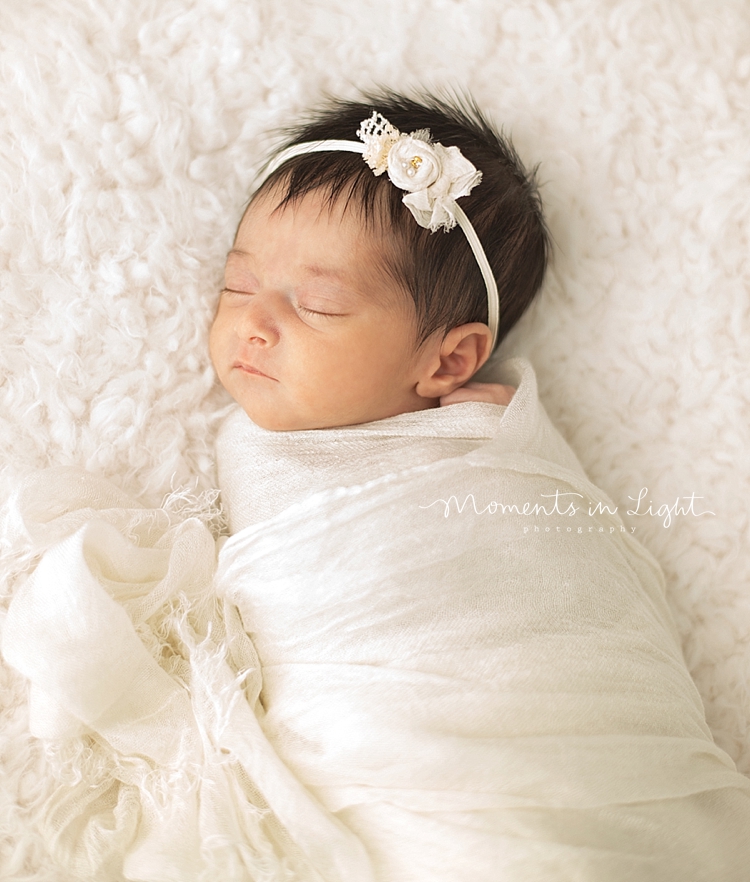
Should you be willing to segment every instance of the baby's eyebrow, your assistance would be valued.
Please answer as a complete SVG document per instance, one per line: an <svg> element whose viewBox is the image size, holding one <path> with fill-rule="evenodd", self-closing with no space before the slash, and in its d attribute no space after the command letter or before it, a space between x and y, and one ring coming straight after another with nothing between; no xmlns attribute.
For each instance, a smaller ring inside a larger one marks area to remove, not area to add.
<svg viewBox="0 0 750 882"><path fill-rule="evenodd" d="M367 299L366 294L361 288L357 280L348 272L344 269L317 264L309 264L302 267L304 271L314 278L318 279L330 280L335 283L333 286L333 290L345 296L351 296L359 300Z"/></svg>
<svg viewBox="0 0 750 882"><path fill-rule="evenodd" d="M307 273L316 277L329 278L345 283L350 281L348 274L341 270L316 264L304 265L303 268Z"/></svg>
<svg viewBox="0 0 750 882"><path fill-rule="evenodd" d="M356 281L346 269L316 263L304 264L301 268L306 275L314 279L330 280L333 284L330 289L333 294L360 300L367 299L365 293L360 288ZM228 252L228 263L230 258L248 258L252 260L256 257L254 253L240 249L234 248Z"/></svg>
<svg viewBox="0 0 750 882"><path fill-rule="evenodd" d="M353 288L351 276L344 270L333 267L316 264L303 265L302 269L308 274L317 278L329 278L339 282L348 287ZM228 257L235 255L245 257L254 258L255 254L239 249L234 248L228 252Z"/></svg>

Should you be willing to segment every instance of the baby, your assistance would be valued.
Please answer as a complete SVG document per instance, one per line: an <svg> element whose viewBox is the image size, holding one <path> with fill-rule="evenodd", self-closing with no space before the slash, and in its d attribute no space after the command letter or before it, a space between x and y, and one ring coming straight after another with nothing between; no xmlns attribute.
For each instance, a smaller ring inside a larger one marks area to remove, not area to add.
<svg viewBox="0 0 750 882"><path fill-rule="evenodd" d="M294 132L285 152L255 194L241 222L226 264L225 282L210 336L211 356L220 381L256 425L269 430L297 430L367 423L403 413L472 400L507 405L512 397L512 386L469 382L530 303L542 283L548 251L548 238L533 175L527 174L513 149L472 105L463 107L431 98L421 102L386 93L368 103L336 102ZM490 331L488 314L499 310L499 324ZM449 228L470 218L468 231ZM370 127L361 142L354 141L356 131ZM410 207L422 199L429 211ZM324 141L322 153L308 147ZM488 283L478 260L487 263Z"/></svg>
<svg viewBox="0 0 750 882"><path fill-rule="evenodd" d="M531 365L519 358L502 365L513 386L470 382L535 296L544 276L549 240L534 179L475 106L382 94L365 103L335 102L297 130L270 163L238 229L209 343L219 380L241 407L228 417L216 440L219 481L232 535L221 552L214 590L237 608L262 670L257 712L273 750L304 786L304 795L269 786L278 819L324 878L386 882L566 879L599 880L702 878L742 879L749 853L739 845L750 816L750 788L712 741L665 600L660 567L628 533L542 410Z"/></svg>

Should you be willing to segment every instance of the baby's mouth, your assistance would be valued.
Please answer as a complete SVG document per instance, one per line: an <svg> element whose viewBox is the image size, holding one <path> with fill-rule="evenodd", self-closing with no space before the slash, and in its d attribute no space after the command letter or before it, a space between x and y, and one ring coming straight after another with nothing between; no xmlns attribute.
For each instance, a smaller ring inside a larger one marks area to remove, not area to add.
<svg viewBox="0 0 750 882"><path fill-rule="evenodd" d="M236 362L234 365L235 368L239 369L244 372L249 374L258 376L269 379L275 380L276 379L264 373L251 365L244 363L240 362Z"/></svg>

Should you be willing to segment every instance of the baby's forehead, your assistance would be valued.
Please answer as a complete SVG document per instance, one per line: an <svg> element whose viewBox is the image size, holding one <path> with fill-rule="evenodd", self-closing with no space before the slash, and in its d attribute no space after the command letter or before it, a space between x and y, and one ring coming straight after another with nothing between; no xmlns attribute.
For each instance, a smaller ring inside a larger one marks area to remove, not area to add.
<svg viewBox="0 0 750 882"><path fill-rule="evenodd" d="M331 201L327 193L316 190L291 201L284 201L283 194L277 190L263 191L253 198L243 215L232 247L227 256L227 267L238 268L249 263L261 264L274 259L290 268L303 266L308 276L335 283L352 285L365 279L367 289L397 287L406 294L394 271L395 249L393 238L382 225L368 222L363 213L343 197Z"/></svg>

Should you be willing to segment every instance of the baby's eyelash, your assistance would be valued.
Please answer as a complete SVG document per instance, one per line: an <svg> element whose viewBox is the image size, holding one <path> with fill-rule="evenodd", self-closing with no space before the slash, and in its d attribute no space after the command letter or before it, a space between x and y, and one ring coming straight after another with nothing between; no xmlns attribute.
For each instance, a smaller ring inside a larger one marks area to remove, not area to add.
<svg viewBox="0 0 750 882"><path fill-rule="evenodd" d="M297 309L301 312L315 315L319 316L334 317L338 317L344 314L339 314L322 312L309 309L300 305L298 305Z"/></svg>
<svg viewBox="0 0 750 882"><path fill-rule="evenodd" d="M328 317L340 317L345 314L323 312L310 309L297 303L296 308L301 313L306 313L312 315ZM251 296L250 292L242 292L227 288L223 288L219 291L220 295L229 294L233 294L241 296Z"/></svg>

